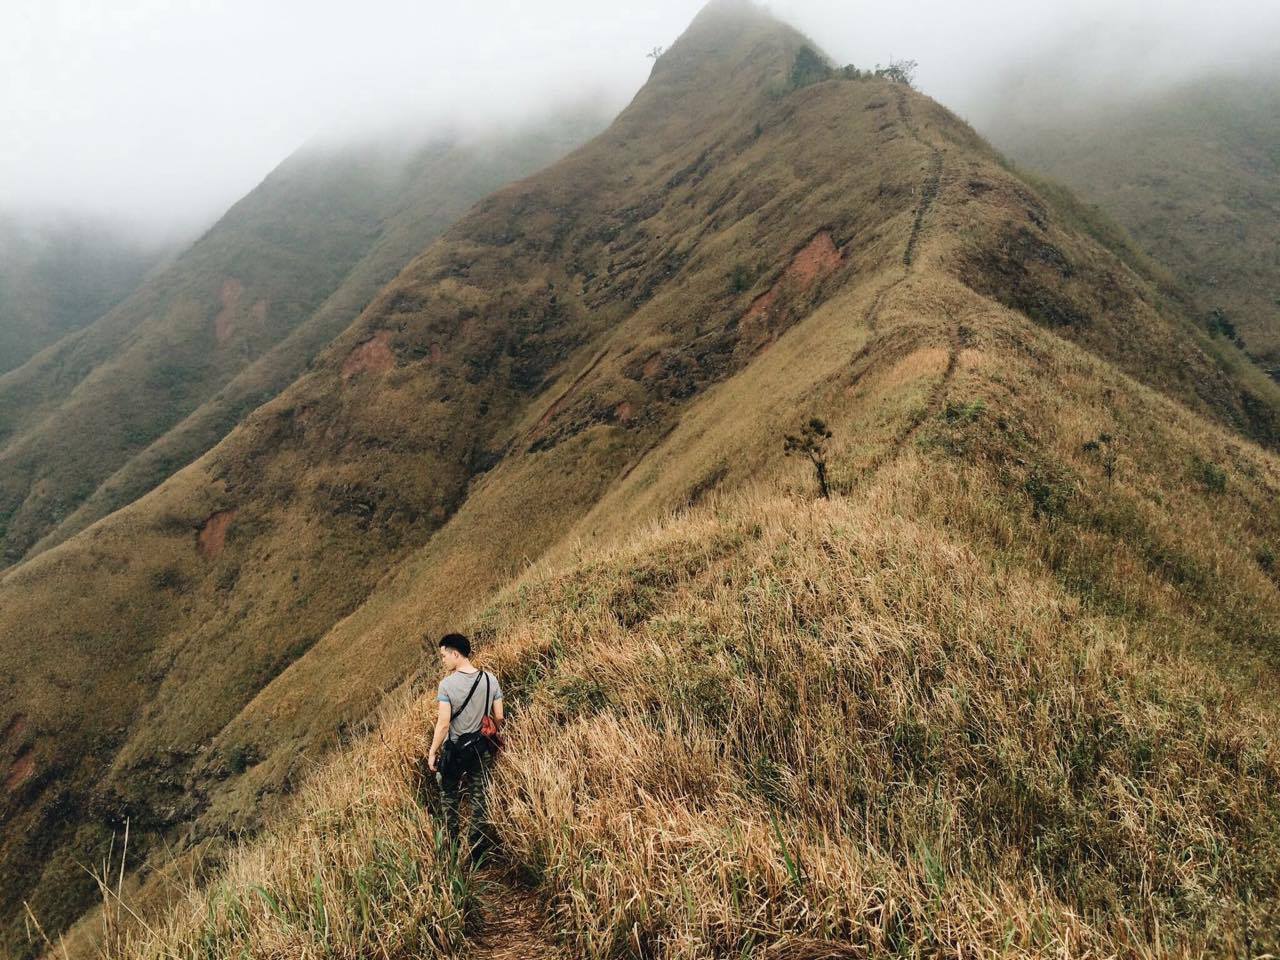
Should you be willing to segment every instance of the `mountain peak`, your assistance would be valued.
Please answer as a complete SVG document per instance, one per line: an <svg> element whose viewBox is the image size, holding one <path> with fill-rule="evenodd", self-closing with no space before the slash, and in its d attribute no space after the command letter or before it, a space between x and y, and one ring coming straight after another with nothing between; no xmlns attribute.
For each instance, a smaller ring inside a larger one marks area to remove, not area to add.
<svg viewBox="0 0 1280 960"><path fill-rule="evenodd" d="M779 26L787 26L775 17L762 5L749 0L710 0L702 8L690 23L690 27L695 27L718 20L722 23L731 22L753 22L766 21Z"/></svg>
<svg viewBox="0 0 1280 960"><path fill-rule="evenodd" d="M463 628L521 701L520 734L503 758L516 804L498 829L513 867L536 879L563 943L669 944L707 957L745 948L1044 954L1070 938L1082 954L1132 954L1136 929L1201 930L1238 918L1237 891L1272 891L1261 908L1280 910L1275 857L1203 858L1204 843L1229 852L1280 841L1280 743L1192 662L1170 666L1178 649L1254 658L1238 675L1271 676L1280 655L1275 543L1280 460L1230 431L1244 423L1280 447L1280 398L1219 362L1143 266L1088 209L1020 177L952 113L888 77L807 68L816 45L751 2L714 0L693 21L616 124L568 156L480 201L385 285L344 295L343 329L300 375L207 452L151 492L0 577L0 875L32 878L0 890L0 956L33 916L58 931L95 892L78 867L118 850L110 830L131 823L129 855L155 889L263 822L315 758L382 706L381 694L412 678L433 689L420 638ZM314 820L270 832L192 917L191 937L129 956L187 955L216 936L218 956L269 954L317 933L310 914L261 905L311 903L319 876L335 950L350 955L455 948L473 927L450 896L381 904L344 895L386 849L407 850L414 870L455 869L429 842L439 826L417 796L422 734L437 704L414 700L401 739L370 738L377 762L341 762L316 780ZM236 243L236 274L206 269L213 310L192 310L206 339L256 328L285 297L277 266L257 294L238 265L259 248ZM916 854L943 822L965 827L935 853L950 882L946 914ZM794 837L814 910L790 911L782 870ZM589 848L611 878L562 910ZM1215 817L1249 765L1255 796L1230 823ZM1184 791L1186 760L1213 732L1214 756L1192 771L1206 790ZM1156 809L1169 831L1117 831ZM691 896L702 908L692 923L662 906ZM1254 705L1280 702L1271 683L1236 699ZM1008 917L992 914L992 890L1012 892ZM137 390L100 412L104 431ZM1164 857L1177 867L1134 882ZM342 839L316 853L316 829ZM181 940L183 919L153 927ZM297 223L292 203L267 223ZM798 458L797 427L815 444Z"/></svg>
<svg viewBox="0 0 1280 960"><path fill-rule="evenodd" d="M810 42L802 34L789 24L777 18L764 7L749 0L711 0L695 17L667 54L659 58L659 62L674 54L677 58L695 56L724 63L751 52L756 45L771 44L790 55L796 47Z"/></svg>
<svg viewBox="0 0 1280 960"><path fill-rule="evenodd" d="M712 0L695 17L673 45L656 59L650 78L620 120L625 121L637 112L651 119L650 110L675 111L690 115L696 113L708 118L735 111L784 84L800 47L817 47L801 33L750 0Z"/></svg>

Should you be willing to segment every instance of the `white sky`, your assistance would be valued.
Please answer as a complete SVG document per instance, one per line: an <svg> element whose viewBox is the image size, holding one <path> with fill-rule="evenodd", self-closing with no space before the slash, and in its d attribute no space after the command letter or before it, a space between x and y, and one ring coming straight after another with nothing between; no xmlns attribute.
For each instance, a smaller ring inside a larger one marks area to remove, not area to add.
<svg viewBox="0 0 1280 960"><path fill-rule="evenodd" d="M249 189L301 142L325 131L353 129L404 115L488 124L527 115L555 102L596 96L619 108L643 82L651 65L643 54L656 44L670 45L702 5L701 0L653 0L627 7L573 0L454 2L431 0L102 0L0 0L0 210L61 208L167 229L211 218ZM770 9L805 31L838 61L867 66L905 55L920 61L919 86L980 125L985 92L1007 70L1071 48L1071 62L1098 86L1171 76L1280 50L1280 1L1074 0L1037 4L1029 0L875 0L774 0Z"/></svg>

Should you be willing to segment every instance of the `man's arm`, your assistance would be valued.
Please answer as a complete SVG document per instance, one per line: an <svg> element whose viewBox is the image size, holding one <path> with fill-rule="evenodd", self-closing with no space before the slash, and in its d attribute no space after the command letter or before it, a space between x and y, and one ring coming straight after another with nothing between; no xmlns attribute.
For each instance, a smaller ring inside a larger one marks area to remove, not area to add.
<svg viewBox="0 0 1280 960"><path fill-rule="evenodd" d="M438 704L438 713L428 759L428 766L433 772L437 770L437 760L440 749L447 737L451 718L451 704L446 700L440 700Z"/></svg>
<svg viewBox="0 0 1280 960"><path fill-rule="evenodd" d="M502 728L504 719L503 706L503 701L500 697L492 703L492 715L499 730Z"/></svg>

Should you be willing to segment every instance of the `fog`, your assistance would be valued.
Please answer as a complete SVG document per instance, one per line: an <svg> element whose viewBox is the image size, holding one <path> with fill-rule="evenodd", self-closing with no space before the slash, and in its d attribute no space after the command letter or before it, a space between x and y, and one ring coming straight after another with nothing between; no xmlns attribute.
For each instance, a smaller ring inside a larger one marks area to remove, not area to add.
<svg viewBox="0 0 1280 960"><path fill-rule="evenodd" d="M629 8L571 0L534 4L500 0L470 5L402 0L337 3L327 0L81 0L5 0L0 9L0 212L87 215L155 233L184 232L211 220L303 142L319 137L355 136L396 123L411 137L444 125L474 130L517 122L568 102L588 100L618 110L644 81L650 67L647 50L672 43L701 6L700 0L655 0ZM1212 5L1181 0L1072 0L1049 6L1011 0L880 2L853 0L778 0L770 9L806 32L838 62L869 66L900 56L919 60L918 86L980 126L1004 109L1011 86L1034 74L1058 101L1079 106L1095 96L1115 97L1148 90L1212 69L1245 67L1280 50L1280 5L1228 0Z"/></svg>
<svg viewBox="0 0 1280 960"><path fill-rule="evenodd" d="M1086 110L1099 100L1116 100L1149 94L1208 72L1254 70L1280 56L1280 3L1230 0L1209 4L1199 0L1069 0L1054 4L1037 4L1019 0L983 0L947 3L940 0L903 0L891 11L886 4L856 3L857 15L841 0L790 0L771 7L814 37L835 60L866 66L898 56L918 60L917 86L975 124L981 130L1013 102L1048 110Z"/></svg>

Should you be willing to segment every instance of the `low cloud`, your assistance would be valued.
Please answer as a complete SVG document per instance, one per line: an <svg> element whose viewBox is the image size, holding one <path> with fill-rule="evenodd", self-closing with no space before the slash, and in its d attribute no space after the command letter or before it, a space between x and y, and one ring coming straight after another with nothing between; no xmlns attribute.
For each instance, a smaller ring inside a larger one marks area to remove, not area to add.
<svg viewBox="0 0 1280 960"><path fill-rule="evenodd" d="M702 4L659 0L632 9L570 0L459 5L382 0L353 4L319 0L118 0L110 5L56 0L9 0L0 11L0 122L6 132L0 159L0 210L60 210L122 220L152 230L175 230L212 219L303 142L320 136L359 135L397 125L407 137L428 136L442 128L476 130L519 122L568 103L585 101L618 110L649 74L646 50L673 42ZM837 60L868 67L896 56L917 59L920 87L979 125L1008 105L1009 85L1036 75L1064 102L1144 90L1211 69L1245 67L1280 48L1280 10L1234 0L1219 4L1080 0L1042 8L1013 0L983 0L966 4L928 0L891 5L833 0L779 0L769 8L808 33Z"/></svg>

